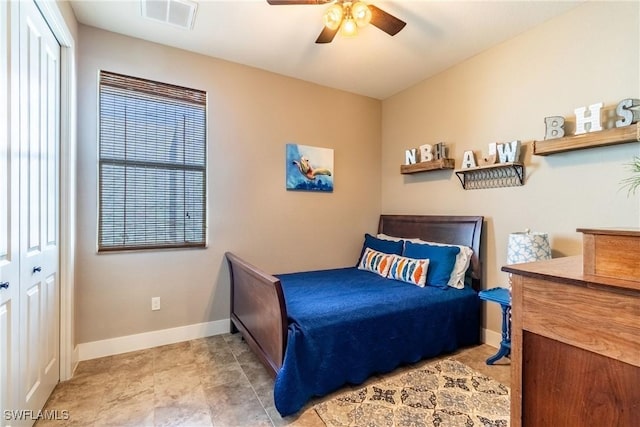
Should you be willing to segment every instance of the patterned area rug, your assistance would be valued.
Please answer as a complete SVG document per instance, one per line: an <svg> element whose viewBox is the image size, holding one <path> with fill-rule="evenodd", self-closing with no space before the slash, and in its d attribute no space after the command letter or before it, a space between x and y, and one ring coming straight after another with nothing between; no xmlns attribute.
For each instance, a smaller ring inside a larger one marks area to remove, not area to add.
<svg viewBox="0 0 640 427"><path fill-rule="evenodd" d="M328 401L315 405L315 410L327 426L373 426L377 427L424 426L461 426L465 427L480 426L492 426L505 427L509 426L510 403L510 389L502 384L477 372L457 361L447 359L435 362L354 391L344 393Z"/></svg>

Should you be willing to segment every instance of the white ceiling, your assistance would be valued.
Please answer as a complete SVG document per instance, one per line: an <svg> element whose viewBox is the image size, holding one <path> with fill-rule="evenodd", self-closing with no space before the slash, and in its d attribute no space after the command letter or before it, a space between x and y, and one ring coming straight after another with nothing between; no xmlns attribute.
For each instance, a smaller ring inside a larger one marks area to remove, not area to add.
<svg viewBox="0 0 640 427"><path fill-rule="evenodd" d="M344 38L338 34L331 44L316 44L315 40L322 29L322 15L328 5L299 5L271 6L264 0L197 0L198 6L193 30L186 30L143 18L139 0L116 1L72 0L71 4L79 22L94 27L235 62L343 90L380 99L384 99L425 79L568 10L583 1L439 1L425 0L367 1L407 22L406 27L393 38L372 25L362 29L356 38Z"/></svg>

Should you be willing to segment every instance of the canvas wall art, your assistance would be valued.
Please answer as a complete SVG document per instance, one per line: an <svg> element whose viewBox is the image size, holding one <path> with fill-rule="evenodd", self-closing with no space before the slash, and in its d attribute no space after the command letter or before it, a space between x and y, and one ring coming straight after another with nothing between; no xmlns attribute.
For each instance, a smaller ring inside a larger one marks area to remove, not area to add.
<svg viewBox="0 0 640 427"><path fill-rule="evenodd" d="M286 144L286 190L319 191L329 192L333 191L334 182L333 149L314 147L297 144Z"/></svg>

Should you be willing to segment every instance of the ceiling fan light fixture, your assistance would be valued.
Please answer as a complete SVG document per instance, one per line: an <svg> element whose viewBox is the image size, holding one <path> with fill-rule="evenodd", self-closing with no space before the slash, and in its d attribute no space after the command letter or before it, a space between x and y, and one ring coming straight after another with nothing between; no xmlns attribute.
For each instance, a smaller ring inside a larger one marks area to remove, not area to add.
<svg viewBox="0 0 640 427"><path fill-rule="evenodd" d="M320 34L316 40L316 44L325 44L333 41L338 32L343 36L350 37L357 35L358 29L364 27L370 23L374 26L391 36L396 35L407 23L373 5L368 5L366 1L358 0L266 0L271 5L314 4L330 4L322 16L324 26Z"/></svg>
<svg viewBox="0 0 640 427"><path fill-rule="evenodd" d="M341 26L341 35L345 36L346 37L352 37L357 35L358 29L356 22L352 16L347 16L344 20Z"/></svg>
<svg viewBox="0 0 640 427"><path fill-rule="evenodd" d="M370 23L372 17L372 13L367 4L363 1L355 2L351 8L351 13L358 27L363 27Z"/></svg>
<svg viewBox="0 0 640 427"><path fill-rule="evenodd" d="M342 22L343 18L343 9L341 5L337 3L335 3L328 8L323 16L323 20L326 27L332 30L337 30Z"/></svg>

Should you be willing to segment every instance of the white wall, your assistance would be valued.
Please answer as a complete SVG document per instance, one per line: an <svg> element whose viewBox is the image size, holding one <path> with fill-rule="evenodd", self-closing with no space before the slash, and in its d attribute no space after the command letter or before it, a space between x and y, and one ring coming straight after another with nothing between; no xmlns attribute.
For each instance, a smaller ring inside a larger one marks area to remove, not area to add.
<svg viewBox="0 0 640 427"><path fill-rule="evenodd" d="M581 254L582 237L575 229L579 227L640 227L640 194L629 198L619 183L629 174L625 165L640 153L640 144L634 143L558 154L546 157L532 156L531 141L544 139L544 117L558 115L573 121L573 109L602 101L607 106L614 107L620 100L631 97L640 98L640 4L636 2L590 2L515 38L470 59L383 102L382 147L382 211L388 213L470 214L485 216L485 287L506 286L509 278L499 268L506 263L506 246L509 233L527 228L549 233L554 256ZM458 169L466 149L487 155L489 143L523 140L523 160L526 166L526 184L520 187L464 191L452 170L403 176L398 171L406 149L429 143L446 142ZM490 303L485 324L490 330L500 331L499 309Z"/></svg>

